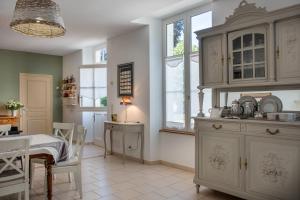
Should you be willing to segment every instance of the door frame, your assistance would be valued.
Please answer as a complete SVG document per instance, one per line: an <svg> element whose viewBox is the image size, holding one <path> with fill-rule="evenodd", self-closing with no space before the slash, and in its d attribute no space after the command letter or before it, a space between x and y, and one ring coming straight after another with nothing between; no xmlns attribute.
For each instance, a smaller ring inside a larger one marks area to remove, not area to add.
<svg viewBox="0 0 300 200"><path fill-rule="evenodd" d="M47 133L49 134L52 132L53 116L53 77L52 75L42 74L36 74L24 73L20 73L19 76L19 98L21 102L25 102L21 100L25 99L24 92L22 89L22 82L28 78L28 77L35 78L42 78L49 81L50 85L49 89L49 93L50 99L49 98L50 111L51 112L47 113L48 123L48 129ZM20 116L20 130L23 130L24 124L25 123L22 116L23 114L21 111Z"/></svg>

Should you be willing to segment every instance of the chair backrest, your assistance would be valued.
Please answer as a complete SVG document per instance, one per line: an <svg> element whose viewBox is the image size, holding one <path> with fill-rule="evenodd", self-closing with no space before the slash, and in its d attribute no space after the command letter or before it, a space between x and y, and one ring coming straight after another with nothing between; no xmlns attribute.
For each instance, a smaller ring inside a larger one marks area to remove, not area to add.
<svg viewBox="0 0 300 200"><path fill-rule="evenodd" d="M57 122L53 123L54 133L54 135L62 138L68 142L70 147L72 145L74 130L74 123L55 123Z"/></svg>
<svg viewBox="0 0 300 200"><path fill-rule="evenodd" d="M82 156L83 146L84 146L87 133L87 129L84 127L80 125L78 125L77 128L77 138L75 150L73 152L73 157L77 157L80 161Z"/></svg>
<svg viewBox="0 0 300 200"><path fill-rule="evenodd" d="M0 125L0 136L7 136L9 132L11 129L11 125L9 124L7 125Z"/></svg>
<svg viewBox="0 0 300 200"><path fill-rule="evenodd" d="M10 181L12 181L16 179L24 179L24 183L29 181L29 144L30 146L29 137L27 136L22 136L20 137L13 137L1 138L0 141L0 164L1 162L0 169L0 183ZM17 158L21 158L20 157L22 158L22 167L18 166L18 162L15 162Z"/></svg>

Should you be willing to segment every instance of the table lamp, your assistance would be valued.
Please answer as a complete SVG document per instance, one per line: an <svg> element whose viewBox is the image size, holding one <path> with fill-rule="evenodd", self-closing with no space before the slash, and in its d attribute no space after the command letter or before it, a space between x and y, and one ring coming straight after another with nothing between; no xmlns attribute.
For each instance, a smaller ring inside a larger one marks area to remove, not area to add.
<svg viewBox="0 0 300 200"><path fill-rule="evenodd" d="M132 104L131 97L129 96L123 96L121 99L120 105L125 105L125 124L127 121L127 105L131 105Z"/></svg>

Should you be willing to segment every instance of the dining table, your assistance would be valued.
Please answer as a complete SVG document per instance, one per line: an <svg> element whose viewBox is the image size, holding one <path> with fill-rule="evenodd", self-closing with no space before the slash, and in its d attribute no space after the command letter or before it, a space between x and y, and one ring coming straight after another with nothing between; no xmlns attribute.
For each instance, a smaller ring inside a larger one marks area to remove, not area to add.
<svg viewBox="0 0 300 200"><path fill-rule="evenodd" d="M30 141L29 156L30 160L35 159L43 159L45 164L47 179L47 199L50 200L52 199L52 168L57 162L66 160L67 159L69 154L68 149L68 143L62 138L47 134L34 134L30 135L29 133ZM17 137L24 137L22 136L14 136Z"/></svg>

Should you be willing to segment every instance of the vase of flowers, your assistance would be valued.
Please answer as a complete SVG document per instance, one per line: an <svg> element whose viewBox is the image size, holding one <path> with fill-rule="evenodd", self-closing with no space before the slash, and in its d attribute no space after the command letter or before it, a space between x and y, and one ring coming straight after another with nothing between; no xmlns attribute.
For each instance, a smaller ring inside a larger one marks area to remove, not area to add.
<svg viewBox="0 0 300 200"><path fill-rule="evenodd" d="M6 109L11 111L11 116L16 117L17 113L18 110L24 107L24 106L21 102L11 99L13 100L10 100L6 103L5 107L6 105Z"/></svg>

